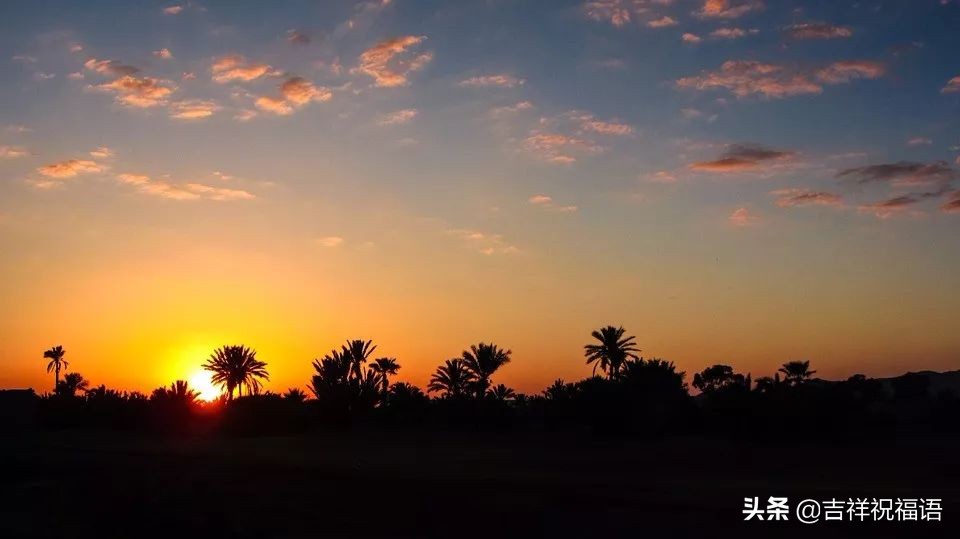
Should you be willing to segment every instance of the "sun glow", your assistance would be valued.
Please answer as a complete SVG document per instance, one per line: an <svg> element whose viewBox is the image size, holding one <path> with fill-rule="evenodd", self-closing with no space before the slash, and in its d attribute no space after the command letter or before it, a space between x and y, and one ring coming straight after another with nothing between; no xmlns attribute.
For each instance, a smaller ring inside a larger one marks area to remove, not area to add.
<svg viewBox="0 0 960 539"><path fill-rule="evenodd" d="M193 390L199 393L199 399L205 401L212 401L217 399L222 393L221 389L211 381L211 373L201 370L193 373L188 379L189 387Z"/></svg>

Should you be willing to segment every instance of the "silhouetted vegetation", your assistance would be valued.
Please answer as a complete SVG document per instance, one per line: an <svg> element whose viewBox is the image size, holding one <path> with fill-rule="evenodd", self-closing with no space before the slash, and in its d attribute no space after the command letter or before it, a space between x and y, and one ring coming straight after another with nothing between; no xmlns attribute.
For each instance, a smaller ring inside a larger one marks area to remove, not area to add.
<svg viewBox="0 0 960 539"><path fill-rule="evenodd" d="M809 361L787 361L771 375L753 379L750 373L738 373L730 365L716 364L692 375L692 395L685 374L670 361L641 357L635 339L621 327L607 326L592 332L593 341L584 346L585 365L606 374L571 382L557 380L537 395L525 395L493 379L511 360L511 351L494 343L477 343L438 367L430 379L425 392L410 383L390 381L402 370L399 360L389 357L372 358L377 347L371 340L353 339L312 362L314 373L304 389L291 388L282 394L263 391L262 382L269 379L267 363L258 359L254 350L240 345L217 348L203 366L224 391L223 397L207 403L183 380L156 389L148 396L94 386L76 371L59 376L67 368L64 349L60 345L43 353L56 380L56 391L43 395L20 395L17 402L44 426L55 428L81 426L188 434L219 432L238 434L276 433L360 425L440 429L587 430L597 433L646 437L673 434L701 434L739 438L771 438L879 436L902 432L957 432L960 406L955 388L960 386L960 373L913 373L883 381L856 375L838 383L817 379ZM26 399L39 403L36 409L22 406ZM946 385L931 380L953 380Z"/></svg>

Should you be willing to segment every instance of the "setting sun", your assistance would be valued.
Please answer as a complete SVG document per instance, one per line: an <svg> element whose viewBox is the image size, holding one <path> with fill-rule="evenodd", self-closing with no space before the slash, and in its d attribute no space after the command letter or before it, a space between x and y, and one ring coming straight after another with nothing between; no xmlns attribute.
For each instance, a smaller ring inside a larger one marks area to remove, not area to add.
<svg viewBox="0 0 960 539"><path fill-rule="evenodd" d="M212 401L217 399L222 393L220 388L213 384L211 380L211 373L201 370L193 373L188 379L189 387L199 394L199 399L205 401Z"/></svg>

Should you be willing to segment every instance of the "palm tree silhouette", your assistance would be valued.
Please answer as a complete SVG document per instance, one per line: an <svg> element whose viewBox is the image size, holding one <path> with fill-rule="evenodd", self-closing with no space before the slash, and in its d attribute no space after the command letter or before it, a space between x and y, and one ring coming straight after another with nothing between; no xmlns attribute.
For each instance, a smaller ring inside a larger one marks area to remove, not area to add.
<svg viewBox="0 0 960 539"><path fill-rule="evenodd" d="M298 403L302 403L306 400L307 396L305 392L298 388L290 388L287 392L283 394L283 398L289 402Z"/></svg>
<svg viewBox="0 0 960 539"><path fill-rule="evenodd" d="M176 380L169 388L161 387L154 390L152 396L152 400L162 400L190 405L194 405L199 397L199 393L189 388L188 382L183 380Z"/></svg>
<svg viewBox="0 0 960 539"><path fill-rule="evenodd" d="M55 374L55 382L54 391L56 392L60 382L60 372L61 368L66 369L69 363L64 358L66 352L60 344L45 351L43 354L43 359L51 359L47 366L47 370L48 374L52 369Z"/></svg>
<svg viewBox="0 0 960 539"><path fill-rule="evenodd" d="M470 350L463 351L462 358L464 366L472 373L474 380L474 387L478 398L483 397L490 386L490 377L501 367L510 361L511 350L502 350L494 343L487 344L482 342L477 345L471 345Z"/></svg>
<svg viewBox="0 0 960 539"><path fill-rule="evenodd" d="M63 380L58 384L56 392L59 395L70 397L76 396L77 391L86 391L89 386L89 381L84 378L80 373L73 372L65 375Z"/></svg>
<svg viewBox="0 0 960 539"><path fill-rule="evenodd" d="M388 377L392 375L396 375L400 367L395 358L383 357L375 360L370 366L370 370L377 374L381 380L383 396L388 394L389 382Z"/></svg>
<svg viewBox="0 0 960 539"><path fill-rule="evenodd" d="M792 386L800 385L809 381L812 376L816 371L809 369L810 365L810 360L805 361L791 361L783 364L783 366L777 371L784 374L784 382Z"/></svg>
<svg viewBox="0 0 960 539"><path fill-rule="evenodd" d="M513 389L508 387L503 384L499 384L491 389L490 393L496 400L500 401L504 401L515 398L517 395Z"/></svg>
<svg viewBox="0 0 960 539"><path fill-rule="evenodd" d="M428 387L428 392L441 392L449 398L458 399L463 396L470 384L475 381L475 376L466 366L461 358L455 358L446 361L444 365L439 366L431 378Z"/></svg>
<svg viewBox="0 0 960 539"><path fill-rule="evenodd" d="M621 367L629 359L638 359L637 352L641 351L636 347L635 336L624 337L625 331L623 327L607 326L594 331L590 334L601 344L588 344L583 347L587 365L594 363L594 374L598 366L607 373L610 379L618 378Z"/></svg>
<svg viewBox="0 0 960 539"><path fill-rule="evenodd" d="M358 379L362 377L361 368L377 347L372 344L372 340L364 341L360 338L355 340L349 340L343 347L343 352L350 357L353 374Z"/></svg>
<svg viewBox="0 0 960 539"><path fill-rule="evenodd" d="M261 383L260 379L269 380L265 362L257 360L255 351L242 345L228 346L217 348L202 368L213 373L211 381L227 389L228 397L232 401L234 389L238 390L238 396L242 396L242 388L246 386L250 394L258 391Z"/></svg>

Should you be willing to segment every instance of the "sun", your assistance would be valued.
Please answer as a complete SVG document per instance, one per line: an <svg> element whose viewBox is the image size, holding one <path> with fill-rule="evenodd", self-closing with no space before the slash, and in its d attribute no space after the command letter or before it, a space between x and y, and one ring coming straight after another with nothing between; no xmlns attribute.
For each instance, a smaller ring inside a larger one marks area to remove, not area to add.
<svg viewBox="0 0 960 539"><path fill-rule="evenodd" d="M213 401L221 396L222 390L211 381L211 372L200 370L193 373L188 379L189 387L193 390L199 393L199 399L205 401Z"/></svg>

